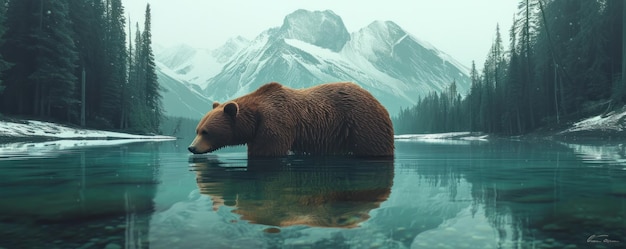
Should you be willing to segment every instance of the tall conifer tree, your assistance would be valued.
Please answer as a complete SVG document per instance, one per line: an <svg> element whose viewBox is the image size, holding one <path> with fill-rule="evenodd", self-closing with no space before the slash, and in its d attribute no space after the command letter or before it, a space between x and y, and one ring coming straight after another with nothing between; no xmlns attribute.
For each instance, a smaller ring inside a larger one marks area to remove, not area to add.
<svg viewBox="0 0 626 249"><path fill-rule="evenodd" d="M22 0L24 1L9 1L5 24L7 28L4 38L7 38L0 51L7 61L14 64L4 77L6 88L2 97L4 111L12 114L44 116L65 120L71 119L71 114L75 114L77 101L74 95L76 80L74 73L77 56L76 47L73 40L73 32L70 19L68 2L63 1Z"/></svg>
<svg viewBox="0 0 626 249"><path fill-rule="evenodd" d="M126 73L127 54L126 45L125 22L124 10L120 0L110 0L107 9L107 26L105 38L105 48L108 64L106 68L106 78L101 94L101 99L102 103L100 107L100 112L110 124L111 127L120 128L122 121L122 114L123 92L127 82Z"/></svg>
<svg viewBox="0 0 626 249"><path fill-rule="evenodd" d="M0 102L0 106L3 112L7 114L32 115L33 111L32 101L27 101L32 95L34 87L31 81L26 78L34 71L36 52L32 49L35 45L32 32L40 25L36 13L42 12L43 8L38 8L44 1L36 0L24 0L22 1L9 1L7 8L5 24L6 32L4 35L5 41L0 48L0 52L8 62L13 64L9 69L3 72L3 83L5 88Z"/></svg>
<svg viewBox="0 0 626 249"><path fill-rule="evenodd" d="M148 125L145 90L145 70L143 57L142 40L141 31L137 22L136 24L136 29L134 39L135 39L134 48L134 53L131 58L132 62L129 68L129 102L133 104L128 109L128 127L137 130L144 130Z"/></svg>
<svg viewBox="0 0 626 249"><path fill-rule="evenodd" d="M4 40L3 36L5 32L6 28L5 23L6 18L6 14L7 0L0 0L0 48L4 42ZM0 96L3 96L1 95L4 89L3 78L3 72L7 70L10 66L11 64L6 61L3 57L1 53L0 54Z"/></svg>
<svg viewBox="0 0 626 249"><path fill-rule="evenodd" d="M104 74L110 63L106 54L106 50L104 38L106 33L107 23L105 12L105 7L102 0L70 0L70 14L75 34L74 38L79 54L75 75L80 78L84 69L86 76L85 86L86 110L86 118L89 124L96 124L97 128L104 128L102 120L94 121L94 119L100 119L104 117L100 112L101 98L104 82L108 77ZM83 89L77 88L76 94L80 100Z"/></svg>
<svg viewBox="0 0 626 249"><path fill-rule="evenodd" d="M142 45L141 43L143 60L145 71L145 87L146 105L150 113L149 118L149 125L148 129L152 132L159 132L159 126L163 113L161 101L160 87L158 81L156 73L156 68L154 56L152 49L151 20L151 9L149 3L146 7L145 18L145 26L142 35Z"/></svg>
<svg viewBox="0 0 626 249"><path fill-rule="evenodd" d="M77 81L77 77L74 75L78 56L77 50L73 39L74 33L71 24L69 13L69 5L67 1L43 1L41 5L40 20L40 24L34 33L36 57L35 62L36 69L28 78L34 82L36 95L33 100L35 104L34 115L51 116L54 110L56 118L65 119L70 122L70 115L76 115L78 101L74 95ZM64 118L63 115L69 115Z"/></svg>

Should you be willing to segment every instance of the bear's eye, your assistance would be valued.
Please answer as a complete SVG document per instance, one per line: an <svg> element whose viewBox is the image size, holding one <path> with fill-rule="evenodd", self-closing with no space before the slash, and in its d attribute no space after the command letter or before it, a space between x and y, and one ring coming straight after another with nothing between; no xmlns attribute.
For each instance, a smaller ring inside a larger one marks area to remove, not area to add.
<svg viewBox="0 0 626 249"><path fill-rule="evenodd" d="M206 130L202 130L201 133L201 135L208 135L208 132Z"/></svg>

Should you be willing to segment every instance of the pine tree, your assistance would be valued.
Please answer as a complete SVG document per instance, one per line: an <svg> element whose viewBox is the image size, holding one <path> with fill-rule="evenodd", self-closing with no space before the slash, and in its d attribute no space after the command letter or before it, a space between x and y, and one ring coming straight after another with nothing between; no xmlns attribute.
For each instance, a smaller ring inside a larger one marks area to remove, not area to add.
<svg viewBox="0 0 626 249"><path fill-rule="evenodd" d="M67 2L63 1L41 2L40 22L39 26L33 34L36 45L34 49L37 55L35 62L36 69L28 78L34 82L36 95L33 100L35 108L34 115L49 116L53 115L64 120L70 121L72 115L76 115L78 101L74 95L77 79L74 74L76 62L78 58L77 50L73 40L74 33L73 32L69 15L69 7Z"/></svg>
<svg viewBox="0 0 626 249"><path fill-rule="evenodd" d="M159 125L163 115L163 111L161 101L160 87L157 79L154 55L152 50L151 21L151 12L150 5L147 4L146 8L144 29L142 35L142 53L145 69L145 86L146 104L147 108L150 113L149 118L149 125L148 130L152 132L159 132Z"/></svg>
<svg viewBox="0 0 626 249"><path fill-rule="evenodd" d="M471 84L470 88L470 92L466 98L467 100L469 120L469 131L477 131L483 129L480 125L480 114L479 116L480 111L481 101L482 100L481 95L482 91L481 90L480 74L478 73L474 60L472 63L470 74Z"/></svg>
<svg viewBox="0 0 626 249"><path fill-rule="evenodd" d="M511 135L522 133L522 118L521 114L522 92L521 94L522 88L520 66L519 57L516 44L517 40L515 23L510 29L509 62L505 88L503 92L504 96L502 97L507 101L504 105L505 110L503 115L504 119L504 128L503 133Z"/></svg>
<svg viewBox="0 0 626 249"><path fill-rule="evenodd" d="M0 0L0 48L4 42L4 40L3 36L6 30L5 25L6 14L7 0ZM0 54L0 97L5 87L4 87L3 83L3 72L7 70L12 65L6 61L3 57L1 53Z"/></svg>
<svg viewBox="0 0 626 249"><path fill-rule="evenodd" d="M81 76L84 69L86 78L85 87L85 97L86 113L86 118L89 124L95 125L95 128L111 128L111 126L103 124L110 122L102 120L104 116L100 114L101 96L102 88L104 85L104 80L108 78L105 74L105 70L109 64L107 59L104 39L106 31L107 22L105 18L105 6L101 0L70 0L70 14L72 21L75 35L74 39L78 50L79 57L75 74L77 78ZM77 99L81 99L82 89L77 88L76 94Z"/></svg>
<svg viewBox="0 0 626 249"><path fill-rule="evenodd" d="M32 102L26 101L32 94L32 83L26 79L33 71L34 59L36 55L32 48L34 44L31 32L38 23L35 14L36 10L31 6L38 6L41 1L33 0L24 0L22 1L9 1L7 8L5 24L6 32L3 37L6 38L0 49L0 53L4 56L5 60L13 64L9 69L3 72L3 79L4 89L0 104L4 113L11 114L32 114Z"/></svg>
<svg viewBox="0 0 626 249"><path fill-rule="evenodd" d="M103 85L100 98L101 102L99 113L109 122L110 127L121 128L123 111L122 113L123 93L127 83L126 74L127 53L126 46L125 21L124 10L120 0L110 0L107 9L107 27L105 37L106 60L109 64L106 66L105 71L107 77Z"/></svg>
<svg viewBox="0 0 626 249"><path fill-rule="evenodd" d="M533 92L532 78L533 74L531 71L532 67L531 64L533 53L532 49L537 27L537 23L536 16L538 3L537 0L521 0L518 6L518 15L522 18L518 19L521 23L515 26L519 28L518 32L519 32L520 41L517 49L521 60L523 60L524 65L520 65L524 68L524 72L523 78L520 82L522 83L522 97L521 95L522 106L527 107L524 113L527 113L524 119L531 127L535 127L534 107L532 98Z"/></svg>
<svg viewBox="0 0 626 249"><path fill-rule="evenodd" d="M134 51L134 53L131 58L132 63L129 68L129 93L127 96L131 105L127 108L128 118L127 122L128 124L128 128L139 131L144 131L147 126L148 128L148 112L146 111L145 78L145 66L143 52L143 44L141 32L138 22L136 25Z"/></svg>
<svg viewBox="0 0 626 249"><path fill-rule="evenodd" d="M491 114L489 122L493 132L501 132L501 119L503 111L501 107L504 83L505 69L504 49L503 46L499 26L497 24L495 39L490 49L485 62L483 75L485 83L489 83L492 88L491 90L493 93L489 102L490 104L488 108Z"/></svg>
<svg viewBox="0 0 626 249"><path fill-rule="evenodd" d="M622 1L617 1L610 1L613 2L618 2L622 4L622 23L621 21L622 28L621 32L622 32L621 42L622 46L621 48L622 50L621 57L622 55L621 66L621 79L617 84L616 82L617 87L615 87L617 94L613 98L621 103L626 103L626 45L626 4Z"/></svg>
<svg viewBox="0 0 626 249"><path fill-rule="evenodd" d="M14 114L45 116L65 120L69 120L76 111L77 100L73 95L77 78L74 75L75 63L77 59L76 47L73 41L73 32L69 15L68 3L63 1L23 0L25 1L9 1L5 24L7 29L4 37L8 38L0 50L0 52L13 66L5 72L4 82L6 87L2 99L3 111Z"/></svg>
<svg viewBox="0 0 626 249"><path fill-rule="evenodd" d="M482 84L480 89L481 91L480 98L480 107L479 111L480 123L481 130L487 132L494 132L494 118L497 116L494 112L494 105L495 107L494 98L494 83L492 78L488 77L490 74L489 69L485 66L483 70Z"/></svg>
<svg viewBox="0 0 626 249"><path fill-rule="evenodd" d="M610 67L613 75L614 75L611 100L618 106L621 104L626 104L626 24L626 5L623 0L608 0L606 9L608 13L607 14L606 22L607 29L603 30L608 34L607 37L613 37L609 40L608 51L612 51L610 58Z"/></svg>

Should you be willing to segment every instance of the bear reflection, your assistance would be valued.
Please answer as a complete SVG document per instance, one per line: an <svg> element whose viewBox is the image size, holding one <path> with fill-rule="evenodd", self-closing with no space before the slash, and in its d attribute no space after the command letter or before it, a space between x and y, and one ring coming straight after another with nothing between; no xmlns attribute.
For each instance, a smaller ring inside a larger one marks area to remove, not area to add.
<svg viewBox="0 0 626 249"><path fill-rule="evenodd" d="M215 157L206 157L202 160L192 159L191 166L197 175L197 184L202 194L209 195L213 201L214 211L223 205L236 207L233 211L249 222L254 223L277 226L305 225L323 227L336 227L351 228L368 219L370 211L379 207L389 196L393 181L393 159L373 160L346 158L318 158L294 157L279 159L269 159L249 160L241 162L227 163L219 160Z"/></svg>

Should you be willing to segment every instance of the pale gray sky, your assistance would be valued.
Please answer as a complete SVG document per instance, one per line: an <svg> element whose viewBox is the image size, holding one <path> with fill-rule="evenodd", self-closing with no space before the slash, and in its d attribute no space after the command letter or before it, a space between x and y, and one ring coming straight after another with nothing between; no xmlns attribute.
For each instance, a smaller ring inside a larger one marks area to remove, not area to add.
<svg viewBox="0 0 626 249"><path fill-rule="evenodd" d="M275 0L271 1L241 0L208 1L203 0L123 0L126 16L130 15L133 28L138 21L142 29L146 4L150 3L152 10L152 28L153 42L166 47L182 43L201 48L215 48L223 44L228 38L240 35L251 40L266 29L282 25L284 17L297 9L318 10L331 10L341 17L349 32L354 32L376 20L393 21L408 32L420 39L426 41L455 58L463 64L470 67L472 59L476 61L477 67L481 68L495 36L496 24L500 24L501 33L505 42L504 47L508 46L508 31L511 26L518 1L514 0L389 0L368 2L361 0Z"/></svg>

